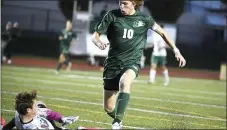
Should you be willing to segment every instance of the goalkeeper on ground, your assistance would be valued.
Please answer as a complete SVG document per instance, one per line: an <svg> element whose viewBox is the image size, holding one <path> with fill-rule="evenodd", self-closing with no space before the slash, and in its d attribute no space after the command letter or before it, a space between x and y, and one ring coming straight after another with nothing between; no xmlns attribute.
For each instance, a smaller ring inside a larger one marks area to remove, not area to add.
<svg viewBox="0 0 227 130"><path fill-rule="evenodd" d="M66 129L65 126L65 125L70 124L78 120L79 118L79 116L75 116L65 117L58 113L51 110L51 109L48 108L47 109L45 104L39 101L36 101L37 97L37 95L36 91L31 91L33 92L22 92L17 94L15 98L15 105L16 113L14 117L9 123L4 126L2 130L8 130L13 129L16 125L16 128L21 130L24 129ZM62 126L61 128L56 126L54 121L60 122Z"/></svg>

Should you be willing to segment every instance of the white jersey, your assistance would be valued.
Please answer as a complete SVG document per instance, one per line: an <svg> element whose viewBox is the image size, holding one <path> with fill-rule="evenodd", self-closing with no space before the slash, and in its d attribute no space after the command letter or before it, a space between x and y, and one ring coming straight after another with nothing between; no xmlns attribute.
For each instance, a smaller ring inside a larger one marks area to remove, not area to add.
<svg viewBox="0 0 227 130"><path fill-rule="evenodd" d="M41 129L46 129L50 130L49 129L53 130L54 128L53 126L46 118L47 113L49 109L43 108L38 108L38 112L37 114L30 122L26 123L22 123L22 121L21 120L18 112L16 112L15 117L15 124L17 129L38 129L36 130Z"/></svg>
<svg viewBox="0 0 227 130"><path fill-rule="evenodd" d="M154 32L152 32L153 44L154 48L153 49L153 53L151 53L155 56L167 56L166 47L166 43L165 42L160 35Z"/></svg>

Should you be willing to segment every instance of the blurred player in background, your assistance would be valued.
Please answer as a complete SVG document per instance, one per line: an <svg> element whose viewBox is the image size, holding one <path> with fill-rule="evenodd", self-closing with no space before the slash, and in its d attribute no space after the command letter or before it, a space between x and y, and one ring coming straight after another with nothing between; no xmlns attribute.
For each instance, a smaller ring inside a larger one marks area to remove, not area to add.
<svg viewBox="0 0 227 130"><path fill-rule="evenodd" d="M11 48L12 34L12 30L13 26L12 22L8 21L10 22L7 22L5 29L2 33L1 36L2 40L1 38L1 46L2 52L1 50L2 54L1 52L2 56L2 62L7 60L7 63L10 64L11 64L12 60L11 62L11 50L12 46Z"/></svg>
<svg viewBox="0 0 227 130"><path fill-rule="evenodd" d="M62 30L60 36L59 35L60 45L60 54L58 64L56 68L56 74L58 74L60 69L64 63L67 67L67 69L65 70L69 71L71 70L72 64L70 61L69 50L71 42L73 44L76 42L74 41L77 37L76 33L72 31L72 22L68 20L66 23L66 28Z"/></svg>
<svg viewBox="0 0 227 130"><path fill-rule="evenodd" d="M152 34L153 42L153 50L151 60L151 64L149 76L149 83L155 84L156 69L159 64L161 66L159 67L163 70L162 71L164 78L164 86L168 86L169 82L169 79L168 70L166 66L167 60L166 62L167 53L166 48L167 46L165 42L159 34L153 32Z"/></svg>
<svg viewBox="0 0 227 130"><path fill-rule="evenodd" d="M143 4L143 0L119 0L119 9L112 10L107 12L97 26L96 25L95 31L92 37L92 40L97 47L103 50L110 44L110 48L106 59L104 65L103 79L104 81L104 108L108 115L113 118L112 129L122 129L122 122L130 97L130 91L131 85L133 81L138 75L140 68L140 60L147 41L147 33L148 29L152 29L160 35L173 50L175 54L175 56L179 62L179 66L181 67L185 66L186 62L180 52L175 45L173 41L159 25L155 22L151 16L146 15L139 11L139 7ZM107 37L110 43L106 43L100 40L100 35L106 33L107 33Z"/></svg>
<svg viewBox="0 0 227 130"><path fill-rule="evenodd" d="M37 96L36 90L31 92L21 92L16 95L15 100L15 105L16 113L14 118L8 123L4 126L2 130L8 130L13 129L16 125L16 128L20 130L23 129L49 129L64 129L65 127L65 125L70 124L78 120L79 118L79 116L73 117L75 116L65 117L58 113L53 111L50 109L46 108L46 106L43 102L37 101L36 102ZM56 126L54 122L55 121L56 121L62 124L63 127L61 128Z"/></svg>

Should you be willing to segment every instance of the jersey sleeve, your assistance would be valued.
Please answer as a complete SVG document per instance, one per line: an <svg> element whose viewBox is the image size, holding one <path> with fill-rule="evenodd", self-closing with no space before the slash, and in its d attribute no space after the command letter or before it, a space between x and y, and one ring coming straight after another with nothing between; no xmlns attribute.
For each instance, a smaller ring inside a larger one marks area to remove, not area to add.
<svg viewBox="0 0 227 130"><path fill-rule="evenodd" d="M152 30L156 30L157 29L157 25L152 16L149 16L148 19L148 27L152 29Z"/></svg>
<svg viewBox="0 0 227 130"><path fill-rule="evenodd" d="M103 17L101 21L96 25L95 30L97 32L101 34L102 34L106 33L109 26L113 20L113 15L111 11L108 11Z"/></svg>
<svg viewBox="0 0 227 130"><path fill-rule="evenodd" d="M15 126L15 118L14 118L1 129L3 130L10 130L14 128Z"/></svg>

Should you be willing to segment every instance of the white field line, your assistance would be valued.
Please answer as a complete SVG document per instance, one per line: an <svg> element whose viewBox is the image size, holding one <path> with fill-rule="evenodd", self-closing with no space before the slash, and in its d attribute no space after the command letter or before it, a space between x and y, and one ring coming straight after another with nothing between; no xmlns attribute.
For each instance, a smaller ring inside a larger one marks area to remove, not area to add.
<svg viewBox="0 0 227 130"><path fill-rule="evenodd" d="M190 92L202 94L218 95L219 96L221 95L226 96L226 93L224 92L213 92L205 91L195 90L185 89L187 90L183 89L173 88L167 87L163 88L163 86L159 86L151 85L154 86L152 89L163 90L169 90L167 89L179 92ZM66 75L60 75L67 78L72 78L85 79L98 80L102 80L102 78L93 76L88 76L74 75L70 75L64 74ZM134 80L135 83L140 83L147 84L147 81L143 80Z"/></svg>
<svg viewBox="0 0 227 130"><path fill-rule="evenodd" d="M131 96L132 100L133 98L135 99L150 100L162 102L169 102L181 104L185 104L198 106L207 107L222 108L226 108L226 106L216 105L209 104L205 104L189 102L180 101L172 100L168 100L157 98L149 98L145 97ZM74 92L88 94L94 94L98 95L102 94L102 93L87 91L77 90L65 88L65 89L58 88L55 86L45 86L37 85L26 83L24 83L28 81L26 80L22 80L24 81L23 83L23 87L29 87L29 88L31 87L38 88L36 87L41 88L53 90L51 89L55 88L53 89L63 91ZM13 83L2 83L2 85L8 85L21 86L21 84ZM84 85L87 86L91 86L89 85ZM73 84L75 85L78 83Z"/></svg>
<svg viewBox="0 0 227 130"><path fill-rule="evenodd" d="M213 92L205 91L195 90L191 90L187 88L187 89L171 88L171 87L155 86L152 85L152 89L161 90L169 90L179 92L190 92L200 94L206 94L220 96L226 96L226 93L224 92ZM55 77L53 78L63 78L61 77L69 78L86 79L94 80L98 80L102 81L102 77L90 76L73 75L62 74L61 76L61 74L57 76L53 74L54 75L45 75L45 77L51 78ZM11 74L16 76L18 75L25 76L22 74L18 73L16 74L12 72L2 72L2 77L4 77L4 73ZM147 84L147 81L143 80L134 80L135 83L140 83ZM33 76L35 75L28 74L27 72L26 76Z"/></svg>
<svg viewBox="0 0 227 130"><path fill-rule="evenodd" d="M169 102L181 104L185 104L198 106L207 107L222 108L226 109L226 106L217 105L209 104L196 103L190 102L181 101L173 100L168 100L156 98L152 98L142 97L132 96L131 98L137 99L150 100L164 102ZM72 85L76 85L87 86L92 87L96 87L98 86L94 86L91 84L76 83L72 83L61 81L53 81L41 79L29 79L29 81L33 81L45 83L59 84ZM1 78L3 79L5 78L12 79L19 81L22 81L23 84L25 82L28 81L28 78L16 77L18 78L13 77L13 78L10 76L4 76L4 78Z"/></svg>
<svg viewBox="0 0 227 130"><path fill-rule="evenodd" d="M53 69L44 68L32 67L12 66L14 67L8 66L3 66L3 69L6 70L14 70L35 72L44 71L52 73L56 72L55 71L54 67ZM176 77L172 77L171 80L180 82L189 81L197 81L214 82L214 81L218 84L225 85L226 87L226 82L217 82L217 80L205 79L200 79L186 78ZM103 72L93 71L91 72L79 70L73 70L69 73L74 74L76 74L91 75L91 74L96 76L101 75L99 74ZM146 76L141 76L144 77ZM140 80L143 81L145 80ZM145 82L147 83L146 80Z"/></svg>
<svg viewBox="0 0 227 130"><path fill-rule="evenodd" d="M166 92L157 92L161 95L167 95L177 97L184 97L198 99L215 100L223 100L222 98L214 97L207 97L195 95L181 94ZM64 89L58 88L56 87L58 86L47 86L49 87L45 87L45 89L52 89L52 88L63 91L67 91L72 92L70 91L78 92L82 92L82 91L65 88ZM28 80L30 81L26 80L24 80L23 84L25 87L30 85L31 86L42 88L44 88L42 84L42 87L41 85L37 86L33 84L29 84L27 83L32 81ZM73 83L75 85L80 86L96 87L100 87L95 85L93 86L93 84ZM7 85L14 85L21 86L21 84L13 83L4 83L6 82L2 83L2 84ZM136 93L151 93L144 90L138 90L140 91L136 91ZM88 93L93 94L91 93L98 94L103 94L101 93L95 92L83 91L83 93ZM4 78L11 79L13 79L6 76L4 76ZM16 80L18 79L12 78ZM45 84L47 84L46 82Z"/></svg>
<svg viewBox="0 0 227 130"><path fill-rule="evenodd" d="M107 123L94 121L85 119L79 119L78 122L87 122L97 124L107 125L111 126L111 123ZM151 129L149 128L138 127L132 126L127 126L126 125L122 126L125 128L136 129ZM12 112L12 113L16 111L12 110L0 109L3 111L8 112ZM104 129L106 128L102 128L100 129Z"/></svg>
<svg viewBox="0 0 227 130"><path fill-rule="evenodd" d="M197 116L185 114L177 114L166 112L157 111L149 110L142 109L136 108L130 108L129 106L128 110L136 111L139 112L152 113L157 114L170 116L181 117L191 118L200 119L206 120L221 121L225 121L226 123L226 119L217 118L213 118L207 117ZM87 104L100 106L104 105L100 103L89 102L87 101L73 100L61 98L56 98L44 96L38 96L39 98L53 100L68 102L78 103L82 104L86 104L89 105ZM2 91L2 93L8 94L12 94L14 95L18 94L14 92Z"/></svg>

